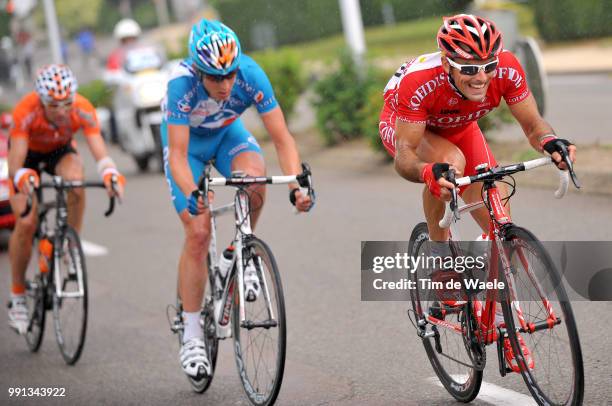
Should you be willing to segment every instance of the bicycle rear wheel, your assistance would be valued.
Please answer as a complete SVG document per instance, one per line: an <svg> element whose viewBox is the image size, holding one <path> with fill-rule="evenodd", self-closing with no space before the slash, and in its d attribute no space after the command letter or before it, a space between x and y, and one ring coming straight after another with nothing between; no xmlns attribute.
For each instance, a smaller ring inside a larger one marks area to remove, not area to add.
<svg viewBox="0 0 612 406"><path fill-rule="evenodd" d="M269 247L262 241L252 236L248 241L243 251L243 261L245 265L253 260L261 285L261 292L255 301L251 302L244 301L245 315L245 321L241 326L240 317L240 304L239 289L234 289L235 298L233 307L232 318L235 357L240 378L250 402L255 405L271 405L275 402L281 387L284 371L286 344L286 332L285 307L282 286L277 264Z"/></svg>
<svg viewBox="0 0 612 406"><path fill-rule="evenodd" d="M408 273L409 280L414 281L416 289L410 289L412 306L418 327L423 334L426 330L428 316L462 327L462 332L453 331L452 328L431 326L434 336L421 339L434 371L447 391L457 400L463 402L469 402L477 396L481 385L485 360L484 355L484 350L472 344L469 338L468 329L472 328L473 318L469 309L471 302L461 306L447 306L440 302L433 289L424 289L420 280L431 280L432 269L420 268ZM429 255L427 244L429 237L427 224L423 222L418 224L413 230L409 242L409 255L416 257L423 255ZM477 368L474 362L475 357L483 363Z"/></svg>
<svg viewBox="0 0 612 406"><path fill-rule="evenodd" d="M46 283L45 278L48 274L42 274L39 269L38 264L38 238L35 237L32 252L33 253L28 272L33 276L26 280L26 304L28 308L28 313L29 325L25 337L28 347L31 352L37 352L41 345L44 334L46 315Z"/></svg>
<svg viewBox="0 0 612 406"><path fill-rule="evenodd" d="M577 405L582 403L584 391L584 374L581 348L576 324L569 300L556 267L545 249L535 236L525 229L515 226L507 230L505 240L511 242L507 247L512 272L510 280L514 296L504 298L502 306L509 339L523 378L535 400L542 405ZM544 327L533 332L521 331L520 316L529 327ZM560 322L549 328L549 314L548 305ZM518 340L519 334L530 353L526 360ZM533 360L533 368L529 368L529 359Z"/></svg>
<svg viewBox="0 0 612 406"><path fill-rule="evenodd" d="M59 348L65 362L70 365L75 364L80 357L85 342L88 314L88 300L87 277L85 260L79 236L72 227L67 226L64 235L57 236L54 246L54 264L52 277L53 311L55 331ZM59 286L60 296L57 295Z"/></svg>

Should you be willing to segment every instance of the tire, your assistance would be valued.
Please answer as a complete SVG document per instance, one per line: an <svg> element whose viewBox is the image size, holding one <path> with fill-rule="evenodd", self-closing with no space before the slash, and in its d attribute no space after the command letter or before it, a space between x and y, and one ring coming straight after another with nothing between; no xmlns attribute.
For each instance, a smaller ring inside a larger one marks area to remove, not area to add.
<svg viewBox="0 0 612 406"><path fill-rule="evenodd" d="M516 44L516 53L525 71L527 82L530 90L535 98L540 115L544 116L547 107L548 91L548 82L540 49L534 38L530 37L525 37L518 40Z"/></svg>
<svg viewBox="0 0 612 406"><path fill-rule="evenodd" d="M205 392L209 387L214 377L218 352L218 339L216 335L216 329L214 319L214 307L211 292L213 278L211 273L212 271L209 266L209 279L204 298L205 302L201 312L201 316L204 323L203 329L204 331L204 339L208 353L208 357L211 364L211 375L199 380L188 376L187 378L194 391L201 394ZM183 310L181 298L177 297L177 308L180 316ZM183 334L181 330L178 335L179 339L179 349L183 341ZM207 262L210 264L210 260Z"/></svg>
<svg viewBox="0 0 612 406"><path fill-rule="evenodd" d="M37 352L41 345L44 334L46 317L46 284L46 274L40 272L38 264L38 238L34 239L32 252L37 254L32 256L29 267L33 274L31 279L26 279L26 301L28 309L28 316L30 324L25 336L26 342L28 347L31 352Z"/></svg>
<svg viewBox="0 0 612 406"><path fill-rule="evenodd" d="M556 267L545 249L535 236L525 229L514 226L506 231L504 239L509 242L513 242L508 249L513 276L511 280L526 322L535 323L544 321L547 317L546 308L542 302L529 273L533 274L545 292L555 315L561 317L561 323L532 333L526 332L520 333L534 361L533 370L528 367L518 341L516 328L519 324L516 311L512 309L510 295L504 295L502 306L509 339L514 353L519 355L516 359L527 387L538 404L543 405L582 405L584 390L584 369L581 348L576 323L570 303ZM525 262L528 266L529 272L525 269Z"/></svg>
<svg viewBox="0 0 612 406"><path fill-rule="evenodd" d="M282 286L280 276L276 262L270 249L264 242L253 236L247 241L243 250L243 262L254 261L260 281L265 278L258 297L254 302L244 302L245 312L245 321L256 322L270 321L267 310L266 299L268 294L276 326L268 327L254 327L240 326L240 305L239 288L234 288L234 302L232 316L232 324L234 339L234 348L237 367L240 379L251 404L261 406L274 404L280 390L283 378L286 350L286 330L285 307ZM259 367L273 367L260 375ZM254 355L249 351L258 352Z"/></svg>
<svg viewBox="0 0 612 406"><path fill-rule="evenodd" d="M56 237L54 248L54 265L52 274L53 312L56 337L61 354L68 365L73 365L79 360L85 341L88 316L88 298L87 277L85 260L79 236L72 227L67 226L64 235ZM58 279L64 293L74 293L76 297L57 297L55 290ZM82 286L82 294L78 294Z"/></svg>
<svg viewBox="0 0 612 406"><path fill-rule="evenodd" d="M151 130L155 143L155 147L156 149L154 154L158 161L159 166L158 167L158 171L163 174L164 170L163 147L161 137L161 129L159 124L151 124Z"/></svg>
<svg viewBox="0 0 612 406"><path fill-rule="evenodd" d="M147 172L149 168L150 155L146 155L144 156L138 157L134 157L135 162L140 172Z"/></svg>
<svg viewBox="0 0 612 406"><path fill-rule="evenodd" d="M473 400L478 394L482 381L484 364L477 368L473 362L475 355L468 350L467 338L447 328L439 328L432 326L435 336L422 339L425 350L435 373L446 390L458 401L467 403ZM416 320L423 320L429 315L440 317L454 324L461 324L465 327L468 319L473 320L469 311L470 302L460 307L448 308L438 300L433 291L423 289L419 280L429 278L432 270L421 268L408 273L408 278L416 283L415 288L410 290L412 306ZM412 231L409 243L409 255L418 257L420 253L427 251L426 243L429 239L427 224L423 222L417 225ZM484 353L478 353L480 357L484 359ZM443 316L441 315L443 311L447 313ZM460 360L462 364L454 360Z"/></svg>

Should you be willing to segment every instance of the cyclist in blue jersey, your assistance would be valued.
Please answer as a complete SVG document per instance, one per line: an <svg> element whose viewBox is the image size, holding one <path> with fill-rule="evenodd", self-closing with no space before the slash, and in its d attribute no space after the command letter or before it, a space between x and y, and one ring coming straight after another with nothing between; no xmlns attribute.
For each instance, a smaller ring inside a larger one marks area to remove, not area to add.
<svg viewBox="0 0 612 406"><path fill-rule="evenodd" d="M207 275L206 261L210 235L210 214L197 190L197 182L206 162L214 157L217 170L225 177L229 177L232 171L240 170L251 176L265 176L265 165L261 150L256 140L243 125L240 116L251 104L255 106L274 144L282 171L286 176L301 173L300 159L295 142L287 127L282 110L277 102L271 85L264 71L249 57L242 54L239 39L232 30L220 22L202 20L192 27L188 44L189 56L176 67L168 83L167 95L162 103L164 118L162 125L162 141L164 149L164 168L175 208L184 227L185 239L179 263L179 292L183 305L184 335L179 356L184 373L197 379L211 373L211 366L206 352L200 320L200 312ZM261 288L254 267L249 266L245 271L245 295L248 300L255 300ZM254 186L249 189L252 208L251 221L255 226L265 198L265 187ZM310 197L301 195L297 184L291 184L290 199L299 211L308 211L312 205Z"/></svg>

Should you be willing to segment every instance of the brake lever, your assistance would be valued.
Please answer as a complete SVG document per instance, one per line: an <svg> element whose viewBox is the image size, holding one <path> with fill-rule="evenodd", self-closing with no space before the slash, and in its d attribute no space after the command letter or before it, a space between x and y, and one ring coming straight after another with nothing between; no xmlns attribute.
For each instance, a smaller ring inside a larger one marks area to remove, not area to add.
<svg viewBox="0 0 612 406"><path fill-rule="evenodd" d="M109 205L108 209L104 212L105 217L108 217L113 213L115 205L115 196L113 196L109 198Z"/></svg>
<svg viewBox="0 0 612 406"><path fill-rule="evenodd" d="M299 187L300 192L305 196L309 196L311 200L311 204L309 209L306 211L309 212L314 207L315 203L316 197L313 185L312 177L312 173L309 164L305 163L301 163L302 169L302 173L296 176L296 180L298 181ZM299 215L299 212L295 206L294 209L294 213Z"/></svg>
<svg viewBox="0 0 612 406"><path fill-rule="evenodd" d="M451 197L450 207L453 212L453 217L455 221L460 220L460 216L458 211L457 194L457 188L450 189ZM455 175L455 171L451 168L447 173L446 179L451 183L456 186Z"/></svg>
<svg viewBox="0 0 612 406"><path fill-rule="evenodd" d="M579 189L581 188L581 185L575 173L573 168L573 164L569 156L569 153L566 146L565 145L561 145L561 153L563 161L565 162L571 177L573 183L576 188Z"/></svg>
<svg viewBox="0 0 612 406"><path fill-rule="evenodd" d="M116 187L117 185L117 181L115 176L113 176L111 183L113 194L113 195L109 197L109 205L108 209L104 212L105 217L109 217L113 212L115 207L115 202L116 198L118 199L117 191ZM119 198L119 202L121 203L121 201Z"/></svg>

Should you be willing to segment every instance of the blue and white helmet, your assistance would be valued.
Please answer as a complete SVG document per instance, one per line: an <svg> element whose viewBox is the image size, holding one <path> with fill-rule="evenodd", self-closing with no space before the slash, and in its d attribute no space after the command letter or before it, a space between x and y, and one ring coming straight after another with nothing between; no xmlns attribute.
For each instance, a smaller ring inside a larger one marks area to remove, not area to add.
<svg viewBox="0 0 612 406"><path fill-rule="evenodd" d="M188 46L189 50L189 56L199 70L206 74L213 75L226 75L238 68L239 61L241 53L241 48L239 40L236 34L227 26L217 21L211 21L204 19L193 26L190 34Z"/></svg>

